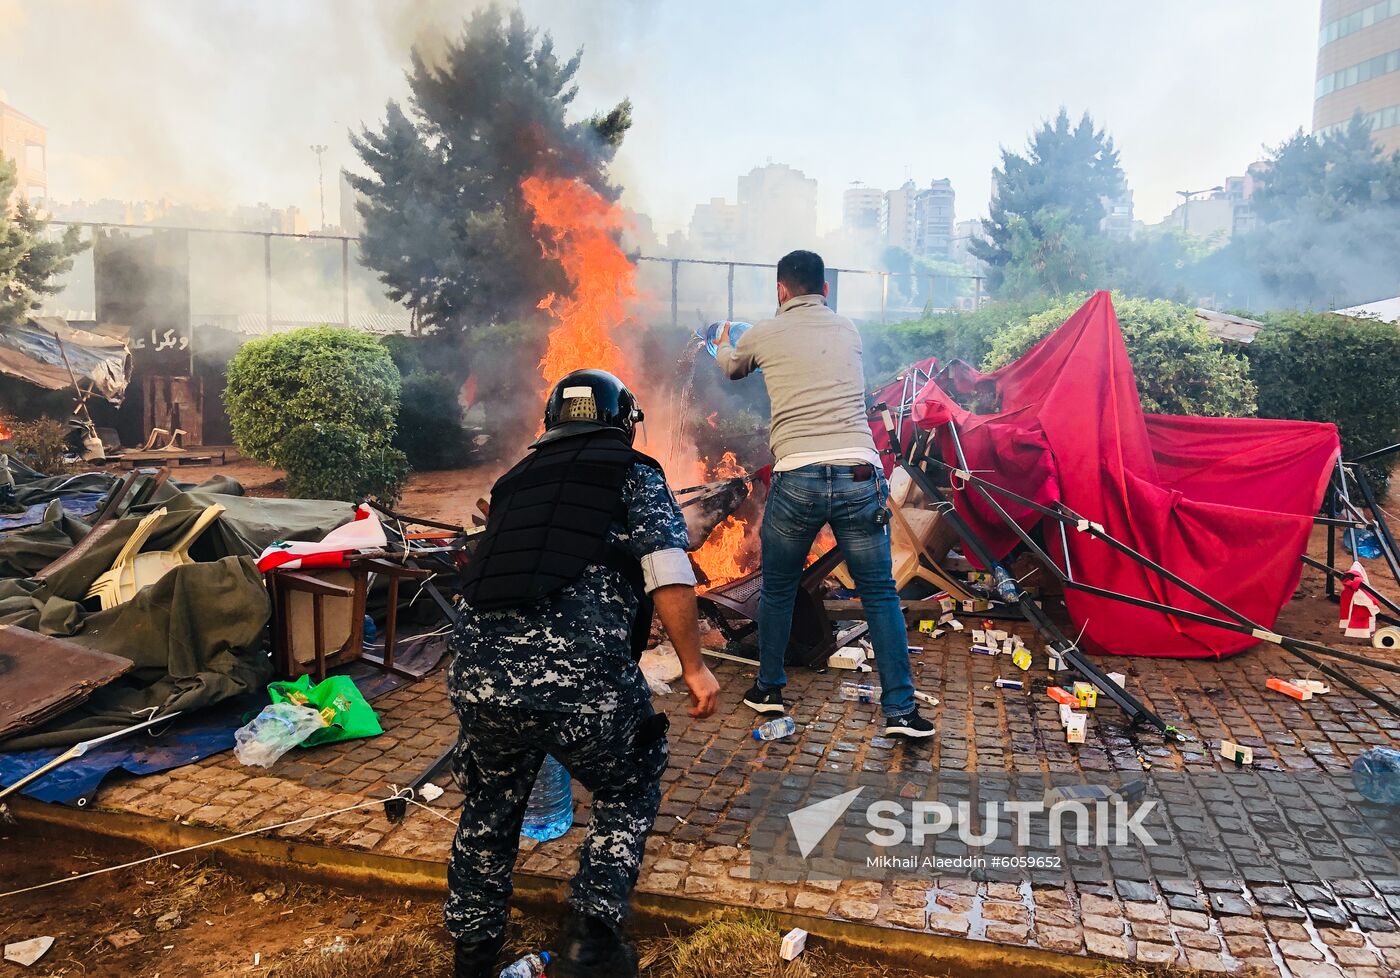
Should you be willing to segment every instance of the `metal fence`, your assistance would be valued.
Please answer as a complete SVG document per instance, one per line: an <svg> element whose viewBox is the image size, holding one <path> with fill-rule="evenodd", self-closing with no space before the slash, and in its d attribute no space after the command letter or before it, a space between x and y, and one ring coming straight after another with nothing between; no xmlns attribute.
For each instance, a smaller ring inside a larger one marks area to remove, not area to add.
<svg viewBox="0 0 1400 978"><path fill-rule="evenodd" d="M76 223L90 240L100 235L142 236L179 233L187 239L190 326L219 326L249 336L316 323L344 324L378 333L411 332L410 312L387 298L375 272L360 264L359 239L352 236L111 223L54 221L52 234ZM638 255L636 319L650 324L701 325L719 319L757 320L771 315L775 304L773 264L738 261ZM902 274L875 270L828 267L831 305L856 321L886 323L940 311L979 307L985 296L981 275ZM94 318L98 303L92 248L77 256L73 270L58 283L60 291L45 302L44 312L77 320Z"/></svg>

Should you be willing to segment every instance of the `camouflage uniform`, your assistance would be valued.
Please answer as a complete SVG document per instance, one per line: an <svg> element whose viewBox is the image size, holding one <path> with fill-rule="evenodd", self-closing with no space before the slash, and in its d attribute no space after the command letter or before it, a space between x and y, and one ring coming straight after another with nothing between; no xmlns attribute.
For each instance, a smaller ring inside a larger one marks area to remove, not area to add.
<svg viewBox="0 0 1400 978"><path fill-rule="evenodd" d="M660 778L668 760L665 736L639 745L637 734L653 713L648 686L630 650L630 633L638 598L618 572L594 564L578 580L531 606L479 612L467 607L453 637L449 690L463 728L455 762L456 776L466 799L449 866L449 895L444 912L448 930L461 941L479 941L502 934L522 819L534 779L546 753L556 757L593 795L593 818L584 841L570 903L577 911L618 925L623 920L638 873L645 840L660 803ZM661 473L640 463L629 470L622 492L628 521L613 523L608 536L643 562L648 587L695 583L683 553L689 540L683 516ZM647 560L666 555L659 570Z"/></svg>

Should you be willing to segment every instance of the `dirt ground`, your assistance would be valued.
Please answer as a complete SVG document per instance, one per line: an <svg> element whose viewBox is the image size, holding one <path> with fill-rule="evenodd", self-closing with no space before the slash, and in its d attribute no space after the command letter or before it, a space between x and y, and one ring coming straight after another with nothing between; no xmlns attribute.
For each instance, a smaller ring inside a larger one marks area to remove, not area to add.
<svg viewBox="0 0 1400 978"><path fill-rule="evenodd" d="M257 978L446 978L451 972L451 948L436 901L349 893L322 886L247 877L193 856L166 859L0 901L0 945L46 935L55 938L54 946L31 968L0 962L0 976L190 978L227 975ZM706 978L736 975L792 978L914 978L921 973L845 958L814 941L800 962L777 967L778 926L762 917L737 914L691 933L643 935L639 942L645 978ZM136 846L78 844L67 838L34 835L26 826L7 826L0 835L0 892L149 856L152 850ZM550 945L553 930L538 918L513 911L510 942L503 963ZM1125 978L1136 972L1115 972Z"/></svg>

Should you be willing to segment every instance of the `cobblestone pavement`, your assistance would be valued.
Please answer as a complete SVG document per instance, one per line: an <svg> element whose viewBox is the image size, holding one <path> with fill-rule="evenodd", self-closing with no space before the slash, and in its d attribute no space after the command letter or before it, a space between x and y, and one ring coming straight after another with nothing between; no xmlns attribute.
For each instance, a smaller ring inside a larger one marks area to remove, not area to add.
<svg viewBox="0 0 1400 978"><path fill-rule="evenodd" d="M916 656L916 684L942 700L930 713L940 732L930 744L906 745L880 737L872 707L839 701L835 688L851 674L793 670L789 691L800 732L787 740L759 744L750 737L754 717L739 701L751 673L727 661L715 667L724 689L722 710L713 718L694 722L685 716L683 692L659 700L672 716L672 759L640 889L645 892L855 921L871 925L1141 962L1308 978L1341 975L1363 978L1400 973L1400 880L1334 872L1331 882L1298 882L1292 874L1227 860L1206 879L1107 882L1076 864L1073 883L1048 885L926 878L771 883L750 879L748 841L753 812L745 807L744 791L751 779L826 774L928 772L936 768L997 773L1142 771L1145 759L1155 774L1226 770L1209 744L1223 737L1255 748L1257 766L1269 771L1345 774L1358 753L1376 743L1395 743L1400 724L1380 708L1340 688L1302 704L1264 689L1270 675L1305 676L1283 652L1262 647L1218 663L1137 658L1099 660L1106 669L1118 671L1153 710L1196 737L1192 744L1166 744L1159 735L1126 736L1111 704L1094 711L1085 745L1065 744L1055 704L1042 694L992 688L1010 663L967 653L967 635L953 633ZM167 774L109 783L96 806L239 831L347 806L410 780L456 738L455 722L439 675L376 700L387 733L374 739L295 752L268 772L240 767L231 752ZM375 807L282 831L281 835L332 845L445 862L452 826L418 809L395 826ZM575 828L559 841L522 847L519 870L552 878L570 875L588 809L582 794ZM1319 581L1310 578L1280 623L1280 631L1335 642ZM1365 847L1340 827L1318 826L1298 841L1311 857L1364 866ZM1349 674L1400 697L1400 677L1351 665ZM447 814L460 796L450 790L434 807Z"/></svg>

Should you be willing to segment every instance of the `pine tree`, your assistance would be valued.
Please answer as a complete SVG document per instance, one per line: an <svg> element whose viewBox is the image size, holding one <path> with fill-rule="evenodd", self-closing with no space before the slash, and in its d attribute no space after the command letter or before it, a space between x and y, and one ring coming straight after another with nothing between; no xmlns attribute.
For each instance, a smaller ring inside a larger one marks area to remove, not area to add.
<svg viewBox="0 0 1400 978"><path fill-rule="evenodd" d="M519 189L522 179L535 173L582 179L612 198L617 192L607 183L606 168L632 121L628 101L584 121L569 121L567 113L576 96L581 51L565 62L556 55L551 37L528 28L518 9L505 18L492 6L473 15L436 64L429 64L414 50L408 78L411 92L406 108L391 100L382 127L352 135L352 142L373 176L350 178L363 199L358 206L364 221L360 260L378 272L392 299L408 305L429 329L454 331L516 319L562 285L557 265L543 258Z"/></svg>
<svg viewBox="0 0 1400 978"><path fill-rule="evenodd" d="M1086 113L1073 125L1063 107L1054 120L1042 124L1030 137L1025 155L1003 149L1001 166L993 171L994 190L987 219L982 220L988 240L971 242L971 252L989 265L989 285L998 291L1007 275L1007 266L1033 252L1052 267L1081 269L1099 262L1092 256L1050 255L1046 251L1093 241L1101 236L1100 226L1106 214L1104 200L1119 197L1127 187L1113 142ZM1022 268L1012 273L1022 290L1037 277L1035 268ZM1053 292L1070 284L1058 282L1051 284Z"/></svg>
<svg viewBox="0 0 1400 978"><path fill-rule="evenodd" d="M21 322L40 307L45 297L62 291L54 279L72 269L74 256L88 246L79 240L80 228L71 225L60 238L45 237L49 221L38 213L29 202L20 198L12 210L7 210L4 203L17 188L17 171L14 163L0 156L0 325L11 325Z"/></svg>

